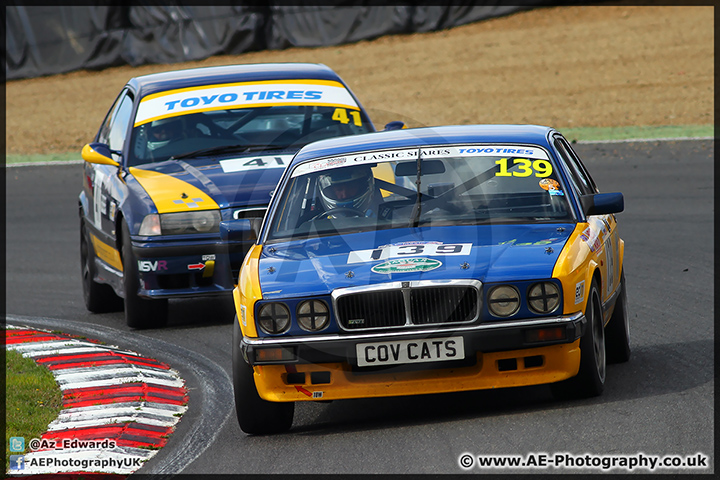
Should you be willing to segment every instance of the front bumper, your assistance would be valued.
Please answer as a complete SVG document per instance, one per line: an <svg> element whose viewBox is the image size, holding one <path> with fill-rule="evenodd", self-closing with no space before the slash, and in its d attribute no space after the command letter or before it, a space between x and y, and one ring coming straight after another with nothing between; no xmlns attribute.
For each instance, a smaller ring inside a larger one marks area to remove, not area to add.
<svg viewBox="0 0 720 480"><path fill-rule="evenodd" d="M335 334L327 335L310 335L302 337L242 338L240 349L249 365L300 363L324 363L343 362L353 365L357 364L355 349L356 344L381 341L390 342L397 340L408 340L442 338L452 336L463 336L466 352L489 352L513 350L573 342L581 337L584 331L586 320L583 314L579 312L573 315L534 319L527 319L488 323L453 329L431 329L411 330L390 334L386 332L380 333ZM263 361L258 359L257 351L268 348L282 348L292 352L295 360L275 360ZM559 339L543 340L529 339L531 332L550 328L561 328L565 336Z"/></svg>
<svg viewBox="0 0 720 480"><path fill-rule="evenodd" d="M372 333L347 335L339 334L297 338L243 338L239 346L246 360L255 367L254 377L260 396L269 401L327 400L447 392L531 385L555 382L577 375L580 359L579 340L585 329L586 320L582 312L568 316L490 323L455 329L427 329L392 334ZM465 358L459 361L385 365L381 367L359 367L355 345L380 341L387 342L450 337L463 336ZM283 360L259 360L270 356L257 353L267 349L283 349L288 357ZM563 338L538 340L535 332L546 329L564 332Z"/></svg>
<svg viewBox="0 0 720 480"><path fill-rule="evenodd" d="M137 260L140 285L138 295L147 298L175 298L231 294L237 279L237 272L232 270L232 265L240 265L253 242L228 244L214 239L199 239L192 242L139 242L133 241L133 252Z"/></svg>

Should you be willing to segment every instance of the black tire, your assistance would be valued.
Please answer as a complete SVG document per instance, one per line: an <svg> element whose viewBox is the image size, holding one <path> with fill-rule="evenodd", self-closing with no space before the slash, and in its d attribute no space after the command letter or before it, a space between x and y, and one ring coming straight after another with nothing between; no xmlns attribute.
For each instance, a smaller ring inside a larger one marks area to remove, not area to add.
<svg viewBox="0 0 720 480"><path fill-rule="evenodd" d="M609 363L623 363L629 361L631 354L630 342L629 319L627 305L627 296L625 275L623 270L621 277L621 290L619 295L611 318L608 324L605 328L607 359Z"/></svg>
<svg viewBox="0 0 720 480"><path fill-rule="evenodd" d="M124 302L126 323L129 327L139 329L161 327L167 323L168 311L168 299L159 299L153 300L140 298L137 293L139 289L139 276L137 264L137 260L132 251L132 246L128 226L123 222L121 226L123 274Z"/></svg>
<svg viewBox="0 0 720 480"><path fill-rule="evenodd" d="M95 313L102 313L120 311L123 307L123 303L120 297L117 296L110 285L98 283L94 280L96 274L95 261L96 256L83 219L80 219L80 250L81 272L84 302L88 311Z"/></svg>
<svg viewBox="0 0 720 480"><path fill-rule="evenodd" d="M601 395L604 389L606 377L606 352L601 300L597 282L593 281L590 290L585 314L586 320L586 328L580 342L581 357L579 371L575 377L551 385L551 390L556 397L563 398L581 398L592 397Z"/></svg>
<svg viewBox="0 0 720 480"><path fill-rule="evenodd" d="M233 380L236 414L240 428L247 434L259 435L285 432L291 428L294 414L294 402L270 402L263 399L259 396L253 377L253 369L243 358L239 345L242 336L237 317L235 317L233 328L232 342Z"/></svg>

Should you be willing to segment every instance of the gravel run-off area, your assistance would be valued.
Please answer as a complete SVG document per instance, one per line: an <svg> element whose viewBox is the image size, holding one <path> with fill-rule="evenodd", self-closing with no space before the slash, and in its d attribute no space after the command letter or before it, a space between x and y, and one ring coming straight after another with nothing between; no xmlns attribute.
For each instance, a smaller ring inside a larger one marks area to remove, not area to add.
<svg viewBox="0 0 720 480"><path fill-rule="evenodd" d="M410 127L450 124L499 123L527 123L549 125L557 128L712 125L714 121L714 6L644 6L615 4L603 5L538 8L434 33L389 36L336 47L292 49L213 57L202 61L177 64L115 67L99 71L78 71L60 75L6 82L6 153L10 155L77 152L93 138L105 114L126 81L134 76L169 70L238 63L291 62L325 63L341 75L369 112L378 129L390 120L403 120Z"/></svg>

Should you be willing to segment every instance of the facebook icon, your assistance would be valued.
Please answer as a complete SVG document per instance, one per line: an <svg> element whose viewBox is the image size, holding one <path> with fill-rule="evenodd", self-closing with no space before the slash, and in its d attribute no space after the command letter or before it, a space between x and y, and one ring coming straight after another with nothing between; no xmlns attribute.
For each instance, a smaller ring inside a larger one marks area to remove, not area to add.
<svg viewBox="0 0 720 480"><path fill-rule="evenodd" d="M25 465L25 459L24 455L12 455L9 457L10 469L12 471L16 471L23 470Z"/></svg>

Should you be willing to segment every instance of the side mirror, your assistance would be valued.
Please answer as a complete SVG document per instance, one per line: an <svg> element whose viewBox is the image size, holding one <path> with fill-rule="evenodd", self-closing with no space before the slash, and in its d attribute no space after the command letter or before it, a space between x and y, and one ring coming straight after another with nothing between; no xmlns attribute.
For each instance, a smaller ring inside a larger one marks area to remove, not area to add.
<svg viewBox="0 0 720 480"><path fill-rule="evenodd" d="M113 152L107 145L100 143L91 143L84 146L81 153L83 160L89 163L115 166L119 168L119 163L112 159L112 153L119 153L117 152Z"/></svg>
<svg viewBox="0 0 720 480"><path fill-rule="evenodd" d="M392 121L385 125L383 131L399 130L407 127L406 126L403 121Z"/></svg>
<svg viewBox="0 0 720 480"><path fill-rule="evenodd" d="M228 242L232 243L241 242L249 242L257 240L258 226L258 222L248 219L239 219L220 222L219 227L220 235L223 242Z"/></svg>
<svg viewBox="0 0 720 480"><path fill-rule="evenodd" d="M583 210L586 216L610 214L622 212L624 209L624 198L622 193L606 193L602 194L584 195L580 197Z"/></svg>

